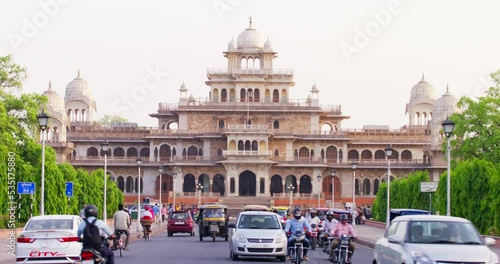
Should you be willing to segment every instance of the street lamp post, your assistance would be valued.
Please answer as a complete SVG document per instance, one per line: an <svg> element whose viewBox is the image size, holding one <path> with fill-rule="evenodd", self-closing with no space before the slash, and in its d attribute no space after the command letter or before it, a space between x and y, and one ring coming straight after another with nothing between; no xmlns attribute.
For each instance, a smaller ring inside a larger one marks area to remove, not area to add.
<svg viewBox="0 0 500 264"><path fill-rule="evenodd" d="M451 147L450 142L450 138L453 132L455 123L453 122L447 117L447 118L442 124L442 126L444 130L445 135L447 138L447 201L446 216L451 216L450 199L450 180L451 182L450 175L450 153Z"/></svg>
<svg viewBox="0 0 500 264"><path fill-rule="evenodd" d="M161 209L162 207L162 175L164 171L163 166L160 166L159 169L159 176L160 180L159 183L160 181L159 188L159 200L160 204L159 205Z"/></svg>
<svg viewBox="0 0 500 264"><path fill-rule="evenodd" d="M140 200L141 196L140 197L141 189L141 183L140 185L141 179L141 166L143 161L139 156L136 160L136 161L138 168L138 176L137 191L138 195L137 212L137 232L141 231L140 230L140 220L141 204Z"/></svg>
<svg viewBox="0 0 500 264"><path fill-rule="evenodd" d="M385 148L385 152L388 162L387 181L387 200L386 219L386 230L389 226L390 222L390 173L391 175L390 166L390 159L393 153L393 150L390 144Z"/></svg>
<svg viewBox="0 0 500 264"><path fill-rule="evenodd" d="M288 188L290 191L290 203L289 207L292 207L293 205L293 192L295 188L293 185L294 184L290 184L288 187Z"/></svg>
<svg viewBox="0 0 500 264"><path fill-rule="evenodd" d="M176 168L174 168L173 175L173 199L174 207L175 209L176 201L176 196L175 181L177 177L178 173L178 169Z"/></svg>
<svg viewBox="0 0 500 264"><path fill-rule="evenodd" d="M322 177L322 175L320 174L317 175L318 187L318 204L317 208L321 207L320 206L320 193L321 195L320 188L320 184Z"/></svg>
<svg viewBox="0 0 500 264"><path fill-rule="evenodd" d="M105 141L101 143L101 149L104 154L104 182L103 201L103 219L107 225L107 178L107 153L109 150L109 144L107 140L105 140Z"/></svg>
<svg viewBox="0 0 500 264"><path fill-rule="evenodd" d="M197 184L198 196L198 209L201 205L201 193L203 189L203 185L200 183Z"/></svg>
<svg viewBox="0 0 500 264"><path fill-rule="evenodd" d="M353 196L351 212L352 215L354 216L354 214L353 213L356 207L355 206L355 179L356 175L357 163L356 162L352 162L351 165L351 167L353 171L353 183L352 181L353 189L352 187ZM355 226L355 218L356 217L352 217L352 225Z"/></svg>
<svg viewBox="0 0 500 264"><path fill-rule="evenodd" d="M332 182L332 204L331 208L334 209L335 207L335 199L334 197L335 193L334 195L335 189L335 180L336 170L332 168L331 170Z"/></svg>
<svg viewBox="0 0 500 264"><path fill-rule="evenodd" d="M40 211L40 215L44 215L44 186L45 168L44 170L45 162L45 142L44 138L45 134L45 130L47 129L47 125L50 118L49 116L45 114L43 110L42 109L42 113L40 113L37 117L40 129L41 129L42 133L41 132L42 150L42 158L41 179L41 194Z"/></svg>

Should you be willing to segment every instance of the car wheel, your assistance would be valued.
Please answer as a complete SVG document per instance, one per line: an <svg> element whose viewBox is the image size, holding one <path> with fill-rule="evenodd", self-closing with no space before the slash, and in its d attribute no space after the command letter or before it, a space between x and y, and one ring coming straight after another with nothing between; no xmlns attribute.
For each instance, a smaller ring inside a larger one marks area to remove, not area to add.
<svg viewBox="0 0 500 264"><path fill-rule="evenodd" d="M281 256L277 257L277 259L281 262L286 262L286 256Z"/></svg>
<svg viewBox="0 0 500 264"><path fill-rule="evenodd" d="M172 237L173 235L173 233L172 232L168 232L168 237Z"/></svg>
<svg viewBox="0 0 500 264"><path fill-rule="evenodd" d="M238 255L233 252L233 250L230 250L230 256L233 261L237 261L238 259Z"/></svg>
<svg viewBox="0 0 500 264"><path fill-rule="evenodd" d="M228 241L228 235L225 236L225 241Z"/></svg>

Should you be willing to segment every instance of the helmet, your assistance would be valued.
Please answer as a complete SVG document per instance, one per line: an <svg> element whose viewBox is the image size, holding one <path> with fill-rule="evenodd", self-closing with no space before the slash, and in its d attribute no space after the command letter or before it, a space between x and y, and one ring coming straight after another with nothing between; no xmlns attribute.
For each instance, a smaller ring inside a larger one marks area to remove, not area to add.
<svg viewBox="0 0 500 264"><path fill-rule="evenodd" d="M310 211L310 214L317 214L317 213L314 209Z"/></svg>
<svg viewBox="0 0 500 264"><path fill-rule="evenodd" d="M298 220L301 219L302 215L300 208L295 208L293 212L294 218Z"/></svg>
<svg viewBox="0 0 500 264"><path fill-rule="evenodd" d="M278 214L278 210L275 208L274 210L273 208L273 213L274 213Z"/></svg>
<svg viewBox="0 0 500 264"><path fill-rule="evenodd" d="M326 214L327 218L328 216L332 216L333 218L334 215L332 211L328 211Z"/></svg>
<svg viewBox="0 0 500 264"><path fill-rule="evenodd" d="M340 220L348 220L348 218L346 214L343 214L340 216Z"/></svg>
<svg viewBox="0 0 500 264"><path fill-rule="evenodd" d="M98 211L96 206L94 205L88 205L84 210L85 217L87 218L91 216L98 218L97 217L97 211Z"/></svg>

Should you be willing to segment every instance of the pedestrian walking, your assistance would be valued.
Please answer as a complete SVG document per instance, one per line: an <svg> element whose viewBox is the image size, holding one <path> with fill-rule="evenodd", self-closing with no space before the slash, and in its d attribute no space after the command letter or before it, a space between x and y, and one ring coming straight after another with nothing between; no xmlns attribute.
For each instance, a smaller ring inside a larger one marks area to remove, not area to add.
<svg viewBox="0 0 500 264"><path fill-rule="evenodd" d="M161 209L161 213L162 223L164 223L166 219L167 215L167 209L165 205L164 203Z"/></svg>

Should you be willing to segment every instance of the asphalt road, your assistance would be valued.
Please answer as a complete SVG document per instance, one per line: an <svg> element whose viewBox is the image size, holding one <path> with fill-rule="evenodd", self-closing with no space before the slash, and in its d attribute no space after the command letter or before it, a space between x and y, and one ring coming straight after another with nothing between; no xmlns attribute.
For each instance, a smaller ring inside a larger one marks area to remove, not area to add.
<svg viewBox="0 0 500 264"><path fill-rule="evenodd" d="M115 250L115 262L119 264L132 264L141 263L145 264L162 263L211 263L215 264L224 263L263 263L268 262L281 263L274 258L252 259L242 258L238 261L232 261L229 256L229 243L222 238L217 238L216 242L206 241L200 242L198 236L192 237L186 234L176 234L172 237L168 237L166 232L153 237L149 241L139 240L129 245L130 250L124 252L124 256L120 258ZM356 250L353 259L353 264L362 264L371 263L373 253L372 249L360 245L356 245ZM316 250L309 250L309 255L310 259L307 263L330 263L327 259L327 255L317 248Z"/></svg>

